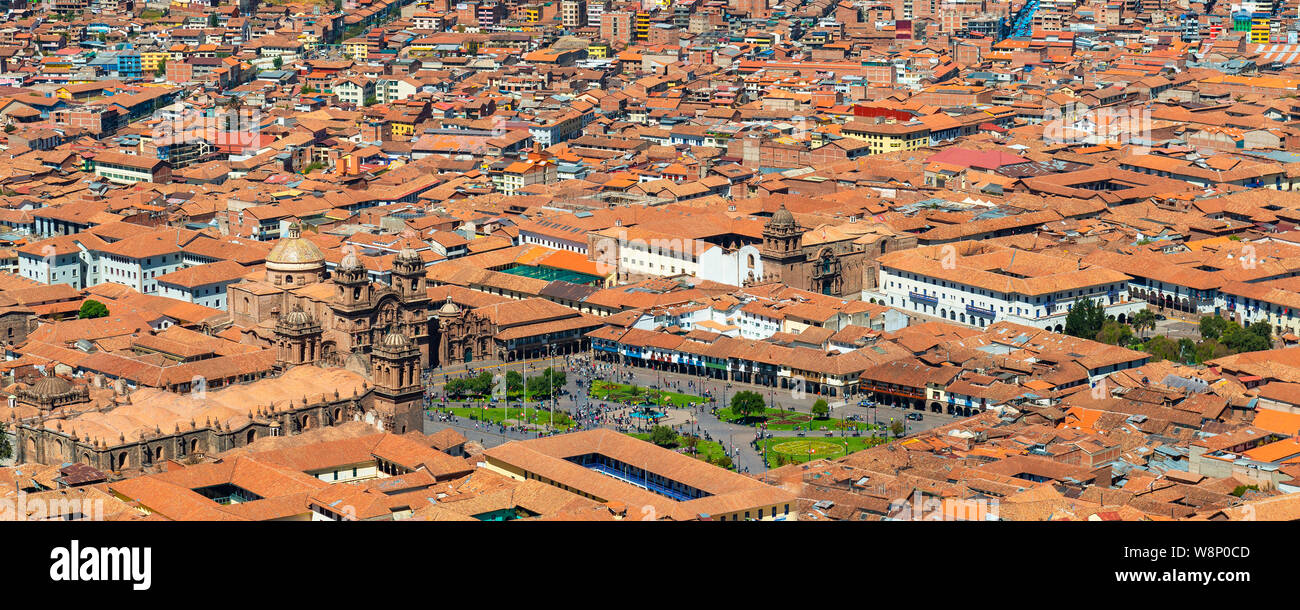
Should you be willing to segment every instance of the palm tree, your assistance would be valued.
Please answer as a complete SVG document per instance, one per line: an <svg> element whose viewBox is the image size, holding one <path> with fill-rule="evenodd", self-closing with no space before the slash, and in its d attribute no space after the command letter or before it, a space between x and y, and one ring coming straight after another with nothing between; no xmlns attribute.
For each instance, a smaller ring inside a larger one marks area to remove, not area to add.
<svg viewBox="0 0 1300 610"><path fill-rule="evenodd" d="M224 108L228 113L226 120L226 124L227 131L234 131L238 125L239 119L239 113L244 106L242 98L237 94L232 94L228 100L224 103Z"/></svg>
<svg viewBox="0 0 1300 610"><path fill-rule="evenodd" d="M1145 329L1154 329L1156 325L1156 318L1154 312L1148 309L1143 309L1133 314L1130 320L1130 324L1141 333Z"/></svg>

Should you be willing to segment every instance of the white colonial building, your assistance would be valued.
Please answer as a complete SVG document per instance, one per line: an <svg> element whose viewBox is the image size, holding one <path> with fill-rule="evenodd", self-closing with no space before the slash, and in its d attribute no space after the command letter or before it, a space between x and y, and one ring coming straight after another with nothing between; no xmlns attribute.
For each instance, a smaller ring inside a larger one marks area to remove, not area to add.
<svg viewBox="0 0 1300 610"><path fill-rule="evenodd" d="M892 252L878 258L880 266L877 288L863 291L863 299L912 312L977 327L1004 321L1060 332L1064 330L1066 316L1075 302L1091 299L1104 305L1107 315L1123 321L1146 306L1146 302L1129 299L1128 276L1117 271L1083 264L1079 260L1038 254L986 243L968 241Z"/></svg>

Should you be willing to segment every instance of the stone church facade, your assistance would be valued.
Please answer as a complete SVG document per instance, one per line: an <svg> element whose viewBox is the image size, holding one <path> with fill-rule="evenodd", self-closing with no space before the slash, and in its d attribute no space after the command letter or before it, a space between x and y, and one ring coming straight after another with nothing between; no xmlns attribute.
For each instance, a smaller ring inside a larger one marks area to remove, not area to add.
<svg viewBox="0 0 1300 610"><path fill-rule="evenodd" d="M340 365L354 354L366 361L376 345L391 331L404 335L418 350L422 369L434 366L435 359L431 351L431 325L426 274L420 255L412 250L403 250L394 258L391 287L371 282L356 253L346 254L332 276L327 278L325 256L314 243L302 237L297 225L293 225L267 257L267 275L265 280L250 280L228 287L228 307L232 322L279 346L285 341L282 332L301 333L304 322L319 327L320 339L308 346L308 357L293 357L294 364L310 363ZM281 318L290 314L291 320L282 323Z"/></svg>
<svg viewBox="0 0 1300 610"><path fill-rule="evenodd" d="M764 265L764 276L759 282L778 281L791 287L852 300L861 300L863 288L872 288L877 280L878 268L875 259L886 251L915 247L915 238L888 231L883 234L876 231L848 229L848 225L822 227L811 229L801 226L785 206L781 206L764 227L761 253Z"/></svg>
<svg viewBox="0 0 1300 610"><path fill-rule="evenodd" d="M764 280L777 280L792 287L828 295L860 300L867 252L855 245L852 239L805 245L807 229L800 225L783 205L764 226L762 254L766 273Z"/></svg>
<svg viewBox="0 0 1300 610"><path fill-rule="evenodd" d="M100 415L131 404L132 393L114 397L111 404L91 405L85 388L56 377L47 377L17 395L19 401L39 408L41 415L28 421L15 421L18 460L54 464L77 461L107 472L153 467L165 461L230 450L267 436L291 435L312 428L362 420L394 434L423 430L423 370L450 356L450 350L480 350L491 343L491 325L449 303L456 315L439 318L458 325L452 339L434 338L437 322L431 319L425 269L417 251L403 250L394 258L391 287L371 282L354 252L346 255L331 278L326 272L325 256L315 244L302 237L295 223L267 256L265 279L247 281L227 287L230 319L276 352L276 375L253 383L302 383L301 376L323 376L343 368L364 384L350 396L321 396L255 407L244 417L180 421L111 438L79 436L78 431L102 429L78 423L81 416L100 422ZM473 351L475 357L488 357L487 351ZM161 405L150 413L166 411Z"/></svg>

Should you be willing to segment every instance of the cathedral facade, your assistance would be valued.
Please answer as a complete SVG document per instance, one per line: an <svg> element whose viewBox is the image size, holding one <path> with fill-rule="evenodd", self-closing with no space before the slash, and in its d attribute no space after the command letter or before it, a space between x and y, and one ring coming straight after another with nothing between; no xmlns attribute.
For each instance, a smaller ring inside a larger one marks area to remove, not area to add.
<svg viewBox="0 0 1300 610"><path fill-rule="evenodd" d="M433 367L436 360L430 344L432 326L425 268L418 253L407 248L394 258L391 287L370 281L366 270L354 252L347 253L331 276L327 275L325 256L315 244L301 236L301 229L295 223L267 256L265 279L245 281L228 287L228 310L233 323L276 347L282 366L313 364L342 366L351 358L359 358L367 363L376 346L390 333L402 335L418 353L420 368Z"/></svg>

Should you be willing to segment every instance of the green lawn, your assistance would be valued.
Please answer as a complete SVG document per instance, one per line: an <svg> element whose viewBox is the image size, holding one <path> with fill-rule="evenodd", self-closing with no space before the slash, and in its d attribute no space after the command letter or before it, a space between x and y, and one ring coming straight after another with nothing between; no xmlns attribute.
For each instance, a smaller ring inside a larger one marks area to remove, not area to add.
<svg viewBox="0 0 1300 610"><path fill-rule="evenodd" d="M823 427L827 430L855 430L870 431L873 427L869 422L847 421L840 419L813 419L810 414L795 411L767 408L763 417L742 417L735 413L728 407L718 408L717 416L721 421L743 425L756 426L766 422L768 431L785 431L808 430L811 421L812 431L821 431Z"/></svg>
<svg viewBox="0 0 1300 610"><path fill-rule="evenodd" d="M719 442L700 439L697 446L697 453L693 455L684 451L681 452L685 455L692 456L707 462L712 463L717 459L725 455L725 451ZM650 443L650 433L629 433L630 436ZM680 434L678 437L678 445L675 447L666 447L671 450L680 449L685 447L684 439Z"/></svg>
<svg viewBox="0 0 1300 610"><path fill-rule="evenodd" d="M589 394L592 399L606 401L644 403L659 405L666 403L678 408L687 408L691 403L702 404L707 401L702 397L669 391L651 389L641 386L639 394L634 397L631 390L632 385L595 380L592 384Z"/></svg>
<svg viewBox="0 0 1300 610"><path fill-rule="evenodd" d="M498 407L485 408L461 407L453 407L446 409L458 417L480 421L487 421L498 424L507 419L512 419L518 421L524 420L526 414L529 423L545 426L553 422L555 429L563 431L573 427L575 424L567 414L561 411L555 411L553 417L551 412L530 407L526 410L519 407L502 408Z"/></svg>
<svg viewBox="0 0 1300 610"><path fill-rule="evenodd" d="M818 435L805 437L777 437L760 441L760 448L764 450L768 467L773 468L780 466L780 457L799 463L817 459L834 459L875 446L887 443L891 440L887 437L874 437L866 436L858 437L848 436L842 438L838 436L828 437ZM813 454L808 453L809 448L813 449Z"/></svg>

